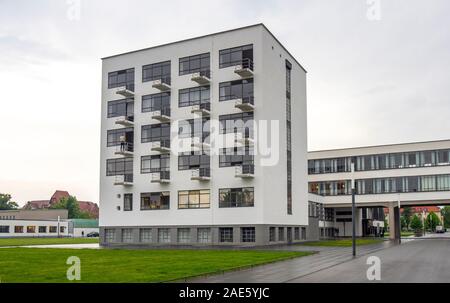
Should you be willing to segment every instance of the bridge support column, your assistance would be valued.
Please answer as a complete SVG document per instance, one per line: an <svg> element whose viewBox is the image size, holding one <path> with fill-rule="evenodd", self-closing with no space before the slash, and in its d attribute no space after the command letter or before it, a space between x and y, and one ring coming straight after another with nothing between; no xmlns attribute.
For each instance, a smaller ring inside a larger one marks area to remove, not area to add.
<svg viewBox="0 0 450 303"><path fill-rule="evenodd" d="M396 201L395 203L391 203L389 206L389 238L398 242L399 242L401 236L400 223L400 210Z"/></svg>

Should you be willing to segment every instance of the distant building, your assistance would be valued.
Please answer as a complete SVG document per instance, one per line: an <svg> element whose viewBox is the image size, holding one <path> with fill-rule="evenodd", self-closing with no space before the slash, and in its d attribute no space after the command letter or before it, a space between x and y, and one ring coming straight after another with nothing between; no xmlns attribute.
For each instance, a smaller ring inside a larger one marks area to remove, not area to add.
<svg viewBox="0 0 450 303"><path fill-rule="evenodd" d="M69 222L69 234L70 234L74 237L86 237L89 233L94 232L99 233L99 223L97 219L70 219Z"/></svg>
<svg viewBox="0 0 450 303"><path fill-rule="evenodd" d="M66 198L70 196L69 191L56 190L49 200L38 200L28 201L26 205L22 208L27 210L46 209L55 204L59 203L62 198ZM97 204L93 202L87 201L78 201L79 207L81 211L86 212L93 218L98 218L99 214L99 209Z"/></svg>

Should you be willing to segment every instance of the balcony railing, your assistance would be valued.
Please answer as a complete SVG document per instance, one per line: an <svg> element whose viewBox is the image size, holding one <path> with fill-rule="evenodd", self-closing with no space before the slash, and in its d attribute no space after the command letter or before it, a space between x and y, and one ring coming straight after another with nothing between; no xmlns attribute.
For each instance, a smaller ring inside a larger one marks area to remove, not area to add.
<svg viewBox="0 0 450 303"><path fill-rule="evenodd" d="M211 79L211 71L209 70L203 70L205 71L200 71L192 74L191 79L193 81L199 84L200 85L206 85L210 83Z"/></svg>
<svg viewBox="0 0 450 303"><path fill-rule="evenodd" d="M152 173L152 178L151 182L154 183L170 183L170 171L162 171L158 172Z"/></svg>
<svg viewBox="0 0 450 303"><path fill-rule="evenodd" d="M195 113L205 115L210 115L210 112L211 106L210 102L206 102L204 103L203 103L195 105L192 106L191 113Z"/></svg>
<svg viewBox="0 0 450 303"><path fill-rule="evenodd" d="M209 167L203 167L205 168L200 168L193 170L191 176L191 180L207 181L211 179L211 172Z"/></svg>
<svg viewBox="0 0 450 303"><path fill-rule="evenodd" d="M170 121L171 111L170 107L163 107L163 108L151 112L151 116L152 118L161 122L168 122Z"/></svg>
<svg viewBox="0 0 450 303"><path fill-rule="evenodd" d="M118 185L129 186L133 185L133 174L125 174L123 175L117 175L115 176L115 180L114 185Z"/></svg>
<svg viewBox="0 0 450 303"><path fill-rule="evenodd" d="M159 78L161 79L157 79L152 81L152 87L157 89L161 91L167 91L171 89L171 78L170 76L167 76L163 77Z"/></svg>
<svg viewBox="0 0 450 303"><path fill-rule="evenodd" d="M246 97L242 97L236 98L235 107L240 109L243 111L253 111L254 109L254 96L244 96Z"/></svg>
<svg viewBox="0 0 450 303"><path fill-rule="evenodd" d="M157 151L163 153L169 153L170 151L170 139L165 139L167 140L164 140L152 142L151 150L153 151Z"/></svg>
<svg viewBox="0 0 450 303"><path fill-rule="evenodd" d="M120 145L117 145L116 148L115 154L117 155L121 155L127 157L133 156L134 148L133 143L131 142L121 142Z"/></svg>
<svg viewBox="0 0 450 303"><path fill-rule="evenodd" d="M116 118L115 124L121 125L125 127L130 127L134 126L134 115L123 115Z"/></svg>
<svg viewBox="0 0 450 303"><path fill-rule="evenodd" d="M122 86L116 87L116 94L119 94L127 98L135 97L134 96L134 87L135 89L134 83L130 84L127 84Z"/></svg>
<svg viewBox="0 0 450 303"><path fill-rule="evenodd" d="M236 166L235 169L235 175L236 177L247 178L253 178L254 176L254 164L243 164L239 166Z"/></svg>
<svg viewBox="0 0 450 303"><path fill-rule="evenodd" d="M252 77L254 73L253 74L254 67L253 62L252 60L248 58L244 58L237 66L236 64L235 70L234 72L243 78L247 78Z"/></svg>
<svg viewBox="0 0 450 303"><path fill-rule="evenodd" d="M253 146L254 144L254 139L251 137L249 132L247 128L245 132L246 133L235 133L235 143L240 145L249 146Z"/></svg>

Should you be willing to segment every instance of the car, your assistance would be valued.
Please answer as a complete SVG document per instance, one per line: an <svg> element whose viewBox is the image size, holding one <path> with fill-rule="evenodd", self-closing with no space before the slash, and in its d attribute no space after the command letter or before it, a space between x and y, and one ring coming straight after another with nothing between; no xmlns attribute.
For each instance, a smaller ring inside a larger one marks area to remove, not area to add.
<svg viewBox="0 0 450 303"><path fill-rule="evenodd" d="M436 233L444 233L446 232L446 228L445 228L442 226L436 226Z"/></svg>
<svg viewBox="0 0 450 303"><path fill-rule="evenodd" d="M86 237L99 237L99 233L97 232L91 232L87 234Z"/></svg>

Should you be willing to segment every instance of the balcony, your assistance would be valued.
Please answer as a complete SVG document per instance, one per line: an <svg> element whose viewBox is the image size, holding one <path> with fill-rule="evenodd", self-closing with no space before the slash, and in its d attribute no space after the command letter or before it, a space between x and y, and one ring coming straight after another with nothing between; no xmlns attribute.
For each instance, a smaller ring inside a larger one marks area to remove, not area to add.
<svg viewBox="0 0 450 303"><path fill-rule="evenodd" d="M244 97L236 99L235 104L235 108L237 108L244 112L253 111L254 109L254 97L252 96L246 96L248 97Z"/></svg>
<svg viewBox="0 0 450 303"><path fill-rule="evenodd" d="M129 142L124 142L123 144L116 146L115 156L116 155L120 155L126 157L133 157L134 152L133 143Z"/></svg>
<svg viewBox="0 0 450 303"><path fill-rule="evenodd" d="M200 85L206 85L210 84L211 80L210 72L208 69L207 71L203 71L197 72L192 74L191 79L193 81Z"/></svg>
<svg viewBox="0 0 450 303"><path fill-rule="evenodd" d="M210 114L210 104L209 102L207 103L202 103L197 105L193 105L191 109L191 113L197 114L205 116L209 116Z"/></svg>
<svg viewBox="0 0 450 303"><path fill-rule="evenodd" d="M116 88L116 94L122 95L123 97L128 98L133 98L134 96L134 84L126 84L128 85L121 86Z"/></svg>
<svg viewBox="0 0 450 303"><path fill-rule="evenodd" d="M133 185L133 174L126 174L122 175L119 175L115 176L115 178L114 185L131 186Z"/></svg>
<svg viewBox="0 0 450 303"><path fill-rule="evenodd" d="M248 78L253 77L254 74L253 69L253 62L251 59L245 58L247 59L243 59L240 64L236 65L235 68L234 72L243 78Z"/></svg>
<svg viewBox="0 0 450 303"><path fill-rule="evenodd" d="M125 116L120 116L116 118L115 124L121 125L125 127L133 127L134 125L134 116L132 115L123 115Z"/></svg>
<svg viewBox="0 0 450 303"><path fill-rule="evenodd" d="M235 169L235 177L244 178L254 178L254 164L243 164L239 166L236 166Z"/></svg>
<svg viewBox="0 0 450 303"><path fill-rule="evenodd" d="M211 178L210 169L209 167L207 168L200 168L193 170L191 176L191 180L204 181L209 181Z"/></svg>
<svg viewBox="0 0 450 303"><path fill-rule="evenodd" d="M207 142L205 142L205 138L196 137L192 137L194 138L191 138L191 148L197 148L201 150L209 149L210 148L210 144Z"/></svg>
<svg viewBox="0 0 450 303"><path fill-rule="evenodd" d="M162 153L170 153L170 140L161 140L163 141L158 141L152 142L151 147L151 151L154 151Z"/></svg>
<svg viewBox="0 0 450 303"><path fill-rule="evenodd" d="M169 107L165 107L165 108L151 112L151 118L156 120L162 123L169 122L170 122L170 116L171 112Z"/></svg>
<svg viewBox="0 0 450 303"><path fill-rule="evenodd" d="M248 133L244 134L240 133L235 133L235 137L234 141L236 145L243 146L254 146L254 139L250 137Z"/></svg>
<svg viewBox="0 0 450 303"><path fill-rule="evenodd" d="M161 91L162 92L169 91L171 88L170 83L171 85L171 78L169 77L162 77L161 79L153 80L152 83L152 87L157 89Z"/></svg>
<svg viewBox="0 0 450 303"><path fill-rule="evenodd" d="M152 177L151 182L154 183L159 183L161 184L170 183L170 171L162 171L158 172L152 173Z"/></svg>

